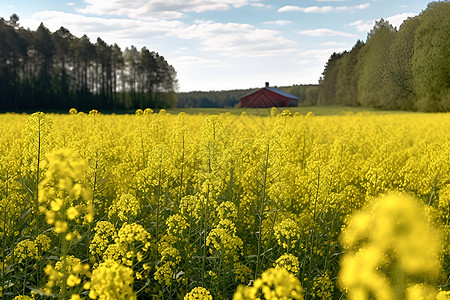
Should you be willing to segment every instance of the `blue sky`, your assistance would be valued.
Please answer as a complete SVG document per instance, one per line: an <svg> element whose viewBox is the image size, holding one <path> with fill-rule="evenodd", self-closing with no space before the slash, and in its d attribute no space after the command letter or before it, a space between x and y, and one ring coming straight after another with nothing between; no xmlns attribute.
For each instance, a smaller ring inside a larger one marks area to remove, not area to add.
<svg viewBox="0 0 450 300"><path fill-rule="evenodd" d="M416 15L426 8L428 1L416 0L194 0L56 0L0 0L0 17L7 19L15 12L20 18L20 26L34 30L43 22L52 32L63 26L79 37L86 33L94 43L99 36L109 44L117 43L123 50L133 45L140 49L144 46L164 56L177 71L180 91L206 90L220 90L262 87L266 81L277 86L317 83L326 62L332 53L351 49L357 39L365 40L368 32L373 26L375 20L385 18L397 27L408 17Z"/></svg>

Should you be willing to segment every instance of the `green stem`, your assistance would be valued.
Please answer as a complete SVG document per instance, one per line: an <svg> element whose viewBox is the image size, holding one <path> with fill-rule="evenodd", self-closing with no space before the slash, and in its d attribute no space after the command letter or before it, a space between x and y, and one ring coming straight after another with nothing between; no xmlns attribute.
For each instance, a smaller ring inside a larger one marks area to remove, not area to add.
<svg viewBox="0 0 450 300"><path fill-rule="evenodd" d="M204 211L203 224L203 247L202 260L201 279L202 283L202 287L204 287L204 278L205 268L206 258L206 254L207 244L206 246L207 240L207 226L208 216L209 196L209 191L210 187L208 184L208 191L205 203Z"/></svg>
<svg viewBox="0 0 450 300"><path fill-rule="evenodd" d="M182 147L181 164L180 176L179 193L179 201L181 200L182 196L183 177L184 170L185 156L185 138L183 134L182 143Z"/></svg>
<svg viewBox="0 0 450 300"><path fill-rule="evenodd" d="M27 254L25 261L24 277L23 282L23 288L22 295L25 295L26 286L26 282L28 270L27 271L28 267L28 256Z"/></svg>
<svg viewBox="0 0 450 300"><path fill-rule="evenodd" d="M159 239L159 224L160 206L161 190L162 172L162 157L161 159L159 168L158 183L157 204L156 211L156 243L158 243Z"/></svg>
<svg viewBox="0 0 450 300"><path fill-rule="evenodd" d="M316 210L319 193L320 187L320 168L318 168L317 183L317 187L314 202L313 218L313 222L312 226L316 227L315 226L316 222ZM312 266L313 262L312 260L313 256L314 240L314 234L315 232L313 227L311 230L310 248L309 267L309 274L311 277Z"/></svg>
<svg viewBox="0 0 450 300"><path fill-rule="evenodd" d="M258 278L260 270L260 265L261 261L260 257L262 249L261 250L262 236L262 219L263 219L266 190L266 186L268 169L269 158L270 144L268 140L265 159L264 170L264 176L262 188L262 193L258 216L259 220L258 229L257 252L257 257L255 274L254 278L255 280Z"/></svg>
<svg viewBox="0 0 450 300"><path fill-rule="evenodd" d="M40 170L41 150L41 122L39 119L38 126L38 145L37 156L36 177L36 185L35 206L35 235L37 238L39 231L38 217L39 207L39 184Z"/></svg>

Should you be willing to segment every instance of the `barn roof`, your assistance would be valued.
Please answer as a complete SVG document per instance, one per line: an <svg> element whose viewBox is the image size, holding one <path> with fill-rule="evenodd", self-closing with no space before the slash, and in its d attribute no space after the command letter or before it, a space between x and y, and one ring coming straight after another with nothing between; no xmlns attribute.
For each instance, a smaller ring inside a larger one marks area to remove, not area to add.
<svg viewBox="0 0 450 300"><path fill-rule="evenodd" d="M273 92L290 99L298 100L300 98L284 91L280 89L272 87L267 86L265 87L260 89L256 91L253 91L241 97L241 99L265 89Z"/></svg>
<svg viewBox="0 0 450 300"><path fill-rule="evenodd" d="M267 89L283 96L288 98L297 100L300 98L296 96L295 96L284 91L277 88L269 87L265 87L265 89Z"/></svg>

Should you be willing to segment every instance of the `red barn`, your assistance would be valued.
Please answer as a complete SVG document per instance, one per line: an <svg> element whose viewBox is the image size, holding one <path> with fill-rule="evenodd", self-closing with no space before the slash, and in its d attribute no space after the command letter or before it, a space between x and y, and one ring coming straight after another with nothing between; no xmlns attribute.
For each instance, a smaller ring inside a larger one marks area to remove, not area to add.
<svg viewBox="0 0 450 300"><path fill-rule="evenodd" d="M266 81L266 86L259 90L243 96L241 99L241 108L261 108L298 106L298 100L299 98L295 96L276 88L269 87L269 83Z"/></svg>

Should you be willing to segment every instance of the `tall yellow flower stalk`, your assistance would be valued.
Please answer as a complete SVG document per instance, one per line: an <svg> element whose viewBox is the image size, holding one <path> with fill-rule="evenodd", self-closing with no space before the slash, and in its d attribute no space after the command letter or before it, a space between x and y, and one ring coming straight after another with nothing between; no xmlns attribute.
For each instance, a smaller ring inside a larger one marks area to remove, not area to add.
<svg viewBox="0 0 450 300"><path fill-rule="evenodd" d="M114 261L109 260L100 264L93 272L91 281L89 284L90 289L89 296L90 299L119 300L132 300L137 298L133 291L133 270Z"/></svg>
<svg viewBox="0 0 450 300"><path fill-rule="evenodd" d="M93 209L91 203L91 191L83 185L86 166L85 161L79 157L73 150L67 149L61 149L48 154L48 165L44 177L39 186L41 192L39 195L39 211L45 215L47 224L53 227L53 231L58 237L60 241L61 253L60 252L61 262L60 273L62 274L60 290L61 296L65 297L71 282L68 281L69 275L67 257L69 249L69 243L74 240L80 238L79 230L74 228L81 228L83 224L91 223L93 220ZM49 275L51 266L47 266ZM51 285L46 287L50 289Z"/></svg>
<svg viewBox="0 0 450 300"><path fill-rule="evenodd" d="M366 208L352 216L341 238L346 254L342 257L339 278L339 285L348 292L349 299L368 299L372 296L378 299L415 299L407 296L418 293L417 289L426 294L435 293L432 287L435 285L439 271L440 257L440 243L439 236L429 223L426 215L424 206L411 197L403 194L392 193L375 200Z"/></svg>
<svg viewBox="0 0 450 300"><path fill-rule="evenodd" d="M45 156L49 149L51 142L51 138L50 134L53 126L53 122L47 114L40 112L36 112L30 116L26 123L26 129L25 129L27 145L26 149L29 160L29 164L31 168L29 175L30 183L31 188L27 189L32 192L33 199L32 203L34 203L33 207L35 228L35 234L37 237L41 225L39 221L38 215L40 184L42 176L41 170L42 168L42 161L44 160Z"/></svg>
<svg viewBox="0 0 450 300"><path fill-rule="evenodd" d="M251 300L264 299L279 300L292 299L303 300L303 290L300 281L291 273L283 268L270 268L261 274L261 276L254 281L253 286L247 286L239 285L233 297L233 300Z"/></svg>

